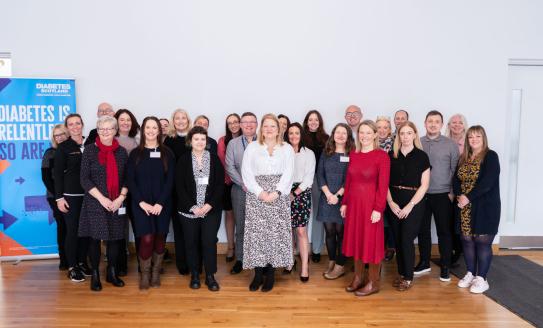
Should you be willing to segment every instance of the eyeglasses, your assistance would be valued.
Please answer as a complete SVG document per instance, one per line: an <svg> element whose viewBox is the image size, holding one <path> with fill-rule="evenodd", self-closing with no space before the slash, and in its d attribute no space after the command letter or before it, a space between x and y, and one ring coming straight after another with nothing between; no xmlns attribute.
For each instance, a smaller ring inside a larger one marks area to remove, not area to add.
<svg viewBox="0 0 543 328"><path fill-rule="evenodd" d="M351 113L346 113L345 116L347 118L352 117L356 117L360 116L360 113L354 112L349 112Z"/></svg>
<svg viewBox="0 0 543 328"><path fill-rule="evenodd" d="M247 121L243 122L242 120L241 124L246 125L250 125L248 124L254 125L252 124L257 124L257 122L255 121Z"/></svg>
<svg viewBox="0 0 543 328"><path fill-rule="evenodd" d="M64 133L60 134L55 134L52 136L56 139L62 137L66 137L66 134Z"/></svg>
<svg viewBox="0 0 543 328"><path fill-rule="evenodd" d="M114 128L98 128L97 131L102 133L107 132L112 132L117 130Z"/></svg>
<svg viewBox="0 0 543 328"><path fill-rule="evenodd" d="M108 109L104 110L98 110L99 115L100 114L104 114L113 113L113 110L111 109Z"/></svg>
<svg viewBox="0 0 543 328"><path fill-rule="evenodd" d="M236 121L232 122L227 122L227 125L230 126L235 125L239 125L240 123L239 121ZM243 123L246 124L246 122Z"/></svg>

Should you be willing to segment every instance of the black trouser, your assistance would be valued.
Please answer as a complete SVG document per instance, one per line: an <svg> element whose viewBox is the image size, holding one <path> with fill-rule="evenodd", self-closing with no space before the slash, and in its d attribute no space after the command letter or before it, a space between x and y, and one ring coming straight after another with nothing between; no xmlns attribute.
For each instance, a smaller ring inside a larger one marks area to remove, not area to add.
<svg viewBox="0 0 543 328"><path fill-rule="evenodd" d="M64 214L66 226L66 230L65 251L67 262L69 268L75 267L79 263L87 263L86 261L88 252L89 238L87 237L78 237L79 219L83 200L83 196L64 196L64 198L67 202L69 207L68 212Z"/></svg>
<svg viewBox="0 0 543 328"><path fill-rule="evenodd" d="M439 250L441 258L441 265L449 268L451 264L452 248L451 221L452 221L452 204L447 193L429 194L427 192L425 210L419 233L418 234L418 242L421 261L429 264L431 253L432 242L431 237L431 220L433 215L437 231Z"/></svg>
<svg viewBox="0 0 543 328"><path fill-rule="evenodd" d="M187 266L187 259L185 245L185 241L183 227L181 220L182 220L176 209L172 217L172 221L174 236L175 252L176 266L178 271L182 271L186 270Z"/></svg>
<svg viewBox="0 0 543 328"><path fill-rule="evenodd" d="M56 202L54 198L46 198L52 210L54 219L55 219L57 227L57 242L60 261L60 265L67 265L67 261L65 251L66 227L65 219L64 218L64 214L59 210Z"/></svg>
<svg viewBox="0 0 543 328"><path fill-rule="evenodd" d="M120 240L112 240L106 242L106 253L108 257L108 266L113 265L118 262L120 253L125 250L120 247L122 246ZM90 239L89 246L89 256L91 261L91 265L92 269L97 270L99 269L99 266L101 254L101 240Z"/></svg>
<svg viewBox="0 0 543 328"><path fill-rule="evenodd" d="M116 268L117 272L124 271L126 272L128 267L128 258L127 254L128 246L128 233L126 234L127 238L119 240L120 244L119 246L120 252L119 250L118 260L116 264ZM132 223L132 227L134 230L132 206L130 206L131 202L131 196L129 192L123 204L126 209L126 213L128 218ZM136 253L138 249L138 241L135 237ZM109 253L106 253L109 260ZM128 223L126 226L128 232Z"/></svg>
<svg viewBox="0 0 543 328"><path fill-rule="evenodd" d="M423 199L415 206L407 217L403 219L399 219L387 205L387 214L390 218L389 222L394 235L397 253L396 257L398 269L398 273L407 280L412 280L414 268L415 256L414 240L420 230L420 226L423 218L425 206L425 200ZM402 208L408 204L416 191L406 190L397 190L391 188L392 197L395 203Z"/></svg>
<svg viewBox="0 0 543 328"><path fill-rule="evenodd" d="M180 216L183 227L184 236L187 255L187 260L189 268L192 273L200 271L200 261L203 259L204 268L207 275L216 273L217 269L217 231L220 224L222 211L213 211L205 217L192 219Z"/></svg>
<svg viewBox="0 0 543 328"><path fill-rule="evenodd" d="M457 255L462 254L463 250L463 246L460 234L456 232L458 231L456 230L455 213L455 207L457 206L456 202L454 202L451 207L451 224L450 228L452 239L452 249Z"/></svg>

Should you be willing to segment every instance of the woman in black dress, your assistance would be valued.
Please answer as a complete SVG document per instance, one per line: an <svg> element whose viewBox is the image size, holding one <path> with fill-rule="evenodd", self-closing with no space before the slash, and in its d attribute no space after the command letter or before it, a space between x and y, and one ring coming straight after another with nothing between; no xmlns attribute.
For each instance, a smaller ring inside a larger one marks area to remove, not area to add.
<svg viewBox="0 0 543 328"><path fill-rule="evenodd" d="M387 213L395 241L397 253L396 257L399 275L392 284L400 291L404 291L412 287L415 257L414 240L418 235L424 212L424 197L430 183L430 163L427 155L422 149L416 126L408 120L400 126L395 137L393 151L389 152L391 164L389 186L389 191L387 197Z"/></svg>
<svg viewBox="0 0 543 328"><path fill-rule="evenodd" d="M224 185L224 169L218 156L206 150L207 130L200 126L195 126L187 135L192 151L181 156L176 167L177 206L183 229L188 262L191 273L190 288L195 289L200 288L199 269L199 263L202 258L206 274L205 283L210 291L218 291L220 287L214 276L217 270L217 232L220 225L222 210L222 201Z"/></svg>
<svg viewBox="0 0 543 328"><path fill-rule="evenodd" d="M59 256L60 259L59 270L67 270L68 266L64 249L64 245L66 234L66 225L63 214L58 208L55 201L54 180L53 173L55 152L59 144L65 141L69 136L68 132L64 125L65 124L56 124L51 132L51 147L44 152L42 159L41 172L42 180L46 188L47 194L47 200L50 206L57 225L57 240Z"/></svg>
<svg viewBox="0 0 543 328"><path fill-rule="evenodd" d="M102 287L99 274L99 265L101 253L101 240L107 241L108 263L106 281L117 287L123 287L124 283L117 275L115 266L118 261L119 254L121 250L121 241L124 237L124 233L126 226L126 209L123 204L126 198L128 190L125 184L125 172L128 156L126 151L114 137L117 131L117 122L113 117L103 116L97 120L98 137L95 143L87 146L81 160L81 185L85 191L81 212L79 228L79 237L91 237L89 254L91 259L92 275L90 288L94 291L100 291Z"/></svg>
<svg viewBox="0 0 543 328"><path fill-rule="evenodd" d="M139 146L131 152L128 163L127 176L127 184L131 193L131 205L134 221L136 237L140 239L138 254L141 274L139 285L139 289L147 289L150 285L154 287L160 286L160 270L164 256L165 248L165 242L169 227L172 205L172 193L174 178L175 158L172 152L162 144L162 132L159 120L155 117L146 117L142 124L142 134Z"/></svg>

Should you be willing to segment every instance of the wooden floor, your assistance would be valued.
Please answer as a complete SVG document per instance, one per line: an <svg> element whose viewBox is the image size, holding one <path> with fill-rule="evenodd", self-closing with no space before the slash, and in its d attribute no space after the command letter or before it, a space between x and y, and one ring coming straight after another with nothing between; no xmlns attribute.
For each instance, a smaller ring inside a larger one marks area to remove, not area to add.
<svg viewBox="0 0 543 328"><path fill-rule="evenodd" d="M509 311L483 295L474 295L455 286L458 280L454 275L450 283L439 282L438 268L433 265L431 273L415 280L415 285L411 290L401 293L394 290L390 285L394 275L395 265L385 264L381 293L365 298L358 298L342 289L350 281L352 273L334 281L326 281L321 274L325 266L326 258L318 264L311 264L311 279L306 285L300 282L296 272L289 276L278 275L276 287L269 293L247 291L251 277L249 272L233 276L228 273L229 266L220 255L218 278L221 285L221 292L213 293L204 288L195 291L188 288L188 277L177 275L174 263L167 264L161 288L140 292L137 286L136 262L131 262L131 271L125 280L127 284L124 288L116 288L102 280L105 289L98 293L89 291L89 282L73 283L66 278L65 272L58 272L56 260L27 261L17 264L7 262L1 263L0 298L0 327L173 327L179 326L188 327L206 326L241 327L303 326L312 328L321 326L358 327L453 327L466 326L489 327L526 327L530 325ZM520 254L531 260L543 265L543 251L515 252L501 251L499 255L510 254Z"/></svg>

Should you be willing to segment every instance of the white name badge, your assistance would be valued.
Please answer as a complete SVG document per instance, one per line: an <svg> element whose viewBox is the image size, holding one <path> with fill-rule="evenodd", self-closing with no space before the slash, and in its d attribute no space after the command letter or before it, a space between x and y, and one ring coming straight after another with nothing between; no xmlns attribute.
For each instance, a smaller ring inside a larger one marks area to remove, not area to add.
<svg viewBox="0 0 543 328"><path fill-rule="evenodd" d="M126 207L120 207L118 210L118 215L125 215L126 213Z"/></svg>
<svg viewBox="0 0 543 328"><path fill-rule="evenodd" d="M348 164L349 160L349 157L347 156L340 156L340 162L347 162Z"/></svg>
<svg viewBox="0 0 543 328"><path fill-rule="evenodd" d="M209 181L209 177L200 177L202 178L197 178L197 184L202 185L208 185Z"/></svg>
<svg viewBox="0 0 543 328"><path fill-rule="evenodd" d="M161 157L161 153L159 151L153 152L155 151L151 152L150 153L150 158L159 158Z"/></svg>

